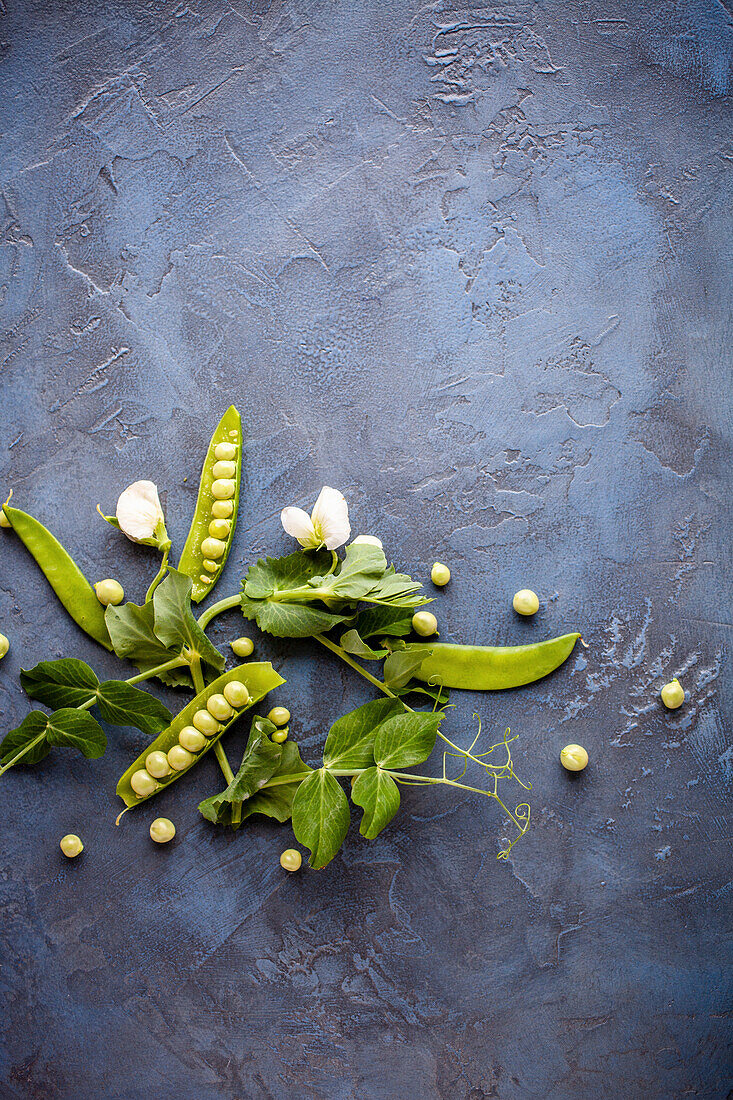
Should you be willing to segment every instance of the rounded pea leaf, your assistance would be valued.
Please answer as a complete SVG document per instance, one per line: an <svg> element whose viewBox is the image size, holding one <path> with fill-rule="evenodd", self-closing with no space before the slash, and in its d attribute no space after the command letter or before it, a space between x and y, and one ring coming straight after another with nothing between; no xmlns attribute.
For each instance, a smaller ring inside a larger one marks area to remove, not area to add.
<svg viewBox="0 0 733 1100"><path fill-rule="evenodd" d="M100 713L103 719L111 724L119 726L132 726L151 736L155 736L171 723L172 715L168 708L159 700L149 693L134 686L121 681L110 680L101 684L97 691L97 701Z"/></svg>
<svg viewBox="0 0 733 1100"><path fill-rule="evenodd" d="M3 766L8 764L22 753L17 762L30 765L37 763L45 757L50 751L45 735L48 724L48 717L43 711L31 711L17 728L9 732L0 744L0 762Z"/></svg>
<svg viewBox="0 0 733 1100"><path fill-rule="evenodd" d="M348 830L350 819L348 801L342 788L335 777L327 769L323 768L313 772L300 784L293 800L292 813L293 829L297 840L311 850L310 865L315 869L321 869L331 861L339 850Z"/></svg>
<svg viewBox="0 0 733 1100"><path fill-rule="evenodd" d="M95 696L99 681L95 673L85 662L74 658L65 658L55 661L41 662L28 670L22 669L20 675L21 684L30 698L36 700L53 709L67 707L79 707Z"/></svg>
<svg viewBox="0 0 733 1100"><path fill-rule="evenodd" d="M374 760L379 767L392 769L407 767L420 763L428 758L434 746L439 726L444 716L443 712L414 712L391 717L378 728L374 746Z"/></svg>
<svg viewBox="0 0 733 1100"><path fill-rule="evenodd" d="M345 715L334 723L330 730L325 743L323 761L325 768L352 768L356 769L369 767L374 761L374 745L376 729L388 718L405 710L399 701L387 698L370 702Z"/></svg>
<svg viewBox="0 0 733 1100"><path fill-rule="evenodd" d="M49 716L46 734L47 743L55 746L76 748L86 757L92 759L100 757L106 749L106 737L102 729L93 717L86 712L70 708L62 708Z"/></svg>
<svg viewBox="0 0 733 1100"><path fill-rule="evenodd" d="M394 650L385 661L383 668L384 683L392 690L396 690L405 686L409 681L420 669L425 659L433 650L423 648L416 650L408 648Z"/></svg>
<svg viewBox="0 0 733 1100"><path fill-rule="evenodd" d="M376 766L368 769L358 776L352 790L352 802L365 809L359 830L366 839L374 839L396 814L400 804L400 793L397 785L390 775Z"/></svg>

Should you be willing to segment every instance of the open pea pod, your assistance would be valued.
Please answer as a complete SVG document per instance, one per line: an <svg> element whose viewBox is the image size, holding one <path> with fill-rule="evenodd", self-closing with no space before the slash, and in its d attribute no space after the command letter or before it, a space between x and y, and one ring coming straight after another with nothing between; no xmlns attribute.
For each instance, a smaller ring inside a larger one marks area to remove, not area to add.
<svg viewBox="0 0 733 1100"><path fill-rule="evenodd" d="M251 662L235 668L216 679L194 698L158 736L131 765L119 780L116 791L128 808L138 805L189 771L198 761L222 736L243 712L250 708L276 687L286 682L268 662ZM193 719L200 711L210 716L211 733L200 736L204 743L199 750L187 753L191 758L190 762L162 777L156 777L147 771L146 764L152 753L158 753L158 760L177 746L183 747L178 737L185 728L198 729ZM220 721L215 720L206 707L213 696L236 698L232 691L225 693L225 688L236 682L245 686L248 695L245 700L230 706L232 713ZM142 789L149 788L149 793L139 793L134 789L133 779L135 784Z"/></svg>
<svg viewBox="0 0 733 1100"><path fill-rule="evenodd" d="M104 616L105 609L100 603L93 588L69 554L53 535L34 517L6 503L1 509L13 530L33 557L60 601L73 620L92 638L110 651L112 647Z"/></svg>
<svg viewBox="0 0 733 1100"><path fill-rule="evenodd" d="M412 675L421 681L449 688L469 690L502 690L517 687L537 681L555 670L569 657L580 635L575 632L530 645L501 647L453 644L433 642L407 644L406 651L412 654L424 650L427 656Z"/></svg>
<svg viewBox="0 0 733 1100"><path fill-rule="evenodd" d="M213 434L202 469L196 507L190 530L177 569L190 577L193 584L191 598L197 603L212 590L222 571L232 545L237 518L242 466L242 431L240 413L231 405L222 417Z"/></svg>

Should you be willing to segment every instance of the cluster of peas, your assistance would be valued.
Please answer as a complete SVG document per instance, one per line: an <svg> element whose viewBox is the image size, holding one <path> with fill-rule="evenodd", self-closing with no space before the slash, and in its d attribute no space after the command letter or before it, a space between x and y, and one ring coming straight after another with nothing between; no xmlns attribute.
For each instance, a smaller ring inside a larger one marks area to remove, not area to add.
<svg viewBox="0 0 733 1100"><path fill-rule="evenodd" d="M232 442L222 442L216 445L214 452L215 461L212 472L214 479L211 488L211 493L214 498L212 505L212 518L208 527L208 536L203 539L201 546L204 573L200 574L200 581L205 584L213 584L214 576L220 567L220 559L224 556L227 546L227 540L231 532L231 520L234 510L233 498L236 494L237 445ZM236 437L237 433L231 432L232 437Z"/></svg>

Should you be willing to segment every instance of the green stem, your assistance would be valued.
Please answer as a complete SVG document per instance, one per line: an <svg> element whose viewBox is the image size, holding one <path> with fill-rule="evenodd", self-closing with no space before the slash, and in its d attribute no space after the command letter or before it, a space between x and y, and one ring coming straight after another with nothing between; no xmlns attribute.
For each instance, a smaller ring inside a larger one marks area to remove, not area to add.
<svg viewBox="0 0 733 1100"><path fill-rule="evenodd" d="M128 679L125 682L132 685L148 680L162 673L181 667L188 665L188 661L181 656L171 659L171 660Z"/></svg>
<svg viewBox="0 0 733 1100"><path fill-rule="evenodd" d="M6 771L17 763L27 753L38 744L42 742L46 735L45 730L25 746L9 761L0 767L0 776L2 776Z"/></svg>
<svg viewBox="0 0 733 1100"><path fill-rule="evenodd" d="M347 664L387 696L394 699L398 698L384 683L372 675L352 658L348 653L335 643L321 634L315 634L314 639L330 650L335 653ZM412 709L403 704L408 711Z"/></svg>
<svg viewBox="0 0 733 1100"><path fill-rule="evenodd" d="M240 605L241 601L239 595L235 595L221 600L209 607L198 619L198 624L204 631L213 618L226 611L234 608Z"/></svg>
<svg viewBox="0 0 733 1100"><path fill-rule="evenodd" d="M149 587L145 597L145 603L149 602L156 588L165 575L167 568L170 544L164 549L160 569Z"/></svg>
<svg viewBox="0 0 733 1100"><path fill-rule="evenodd" d="M234 779L234 775L220 740L214 744L214 752L221 769L228 786ZM202 670L200 657L197 655L191 659L190 664L191 672L196 693L198 695L205 690L205 684Z"/></svg>

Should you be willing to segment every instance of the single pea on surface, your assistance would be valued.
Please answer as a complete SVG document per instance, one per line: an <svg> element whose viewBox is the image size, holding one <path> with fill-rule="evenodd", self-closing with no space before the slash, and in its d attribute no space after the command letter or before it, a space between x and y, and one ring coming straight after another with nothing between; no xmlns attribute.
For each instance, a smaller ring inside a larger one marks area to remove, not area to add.
<svg viewBox="0 0 733 1100"><path fill-rule="evenodd" d="M287 740L288 736L288 729L280 729L275 731L272 735L272 741L278 744L282 744Z"/></svg>
<svg viewBox="0 0 733 1100"><path fill-rule="evenodd" d="M176 836L176 829L174 823L169 819L160 817L154 820L151 825L149 831L151 839L155 842L161 844L170 842Z"/></svg>
<svg viewBox="0 0 733 1100"><path fill-rule="evenodd" d="M251 655L254 649L254 645L251 639L246 637L240 637L231 642L230 646L234 654L239 657L247 657Z"/></svg>
<svg viewBox="0 0 733 1100"><path fill-rule="evenodd" d="M283 851L280 857L280 863L283 868L290 872L294 872L300 869L302 862L302 857L300 852L294 849L288 849Z"/></svg>
<svg viewBox="0 0 733 1100"><path fill-rule="evenodd" d="M537 595L534 591L527 589L522 589L515 594L513 598L513 608L519 614L525 616L530 616L535 614L539 608L539 599Z"/></svg>
<svg viewBox="0 0 733 1100"><path fill-rule="evenodd" d="M581 771L587 766L589 758L585 748L576 744L569 744L562 749L560 755L560 761L563 767L568 771L577 772Z"/></svg>
<svg viewBox="0 0 733 1100"><path fill-rule="evenodd" d="M437 632L438 625L437 618L432 613L420 611L413 615L412 620L412 626L414 631L421 636L426 637L433 635Z"/></svg>
<svg viewBox="0 0 733 1100"><path fill-rule="evenodd" d="M60 847L63 854L68 858L74 858L80 854L83 850L83 844L80 838L74 834L67 834L60 840Z"/></svg>
<svg viewBox="0 0 733 1100"><path fill-rule="evenodd" d="M677 709L683 704L685 697L684 689L678 680L675 678L664 686L661 690L660 694L662 701L666 708L671 709Z"/></svg>
<svg viewBox="0 0 733 1100"><path fill-rule="evenodd" d="M9 640L4 634L0 633L0 660L8 653L10 646Z"/></svg>
<svg viewBox="0 0 733 1100"><path fill-rule="evenodd" d="M124 598L124 590L121 584L113 579L109 578L96 582L94 585L95 592L100 603L105 606L113 605L114 606L121 604Z"/></svg>
<svg viewBox="0 0 733 1100"><path fill-rule="evenodd" d="M272 723L277 726L284 726L291 720L291 713L287 708L280 706L276 706L271 709L267 716Z"/></svg>
<svg viewBox="0 0 733 1100"><path fill-rule="evenodd" d="M451 577L450 568L444 564L439 562L435 562L432 567L431 572L431 581L437 586L441 587L447 585Z"/></svg>

